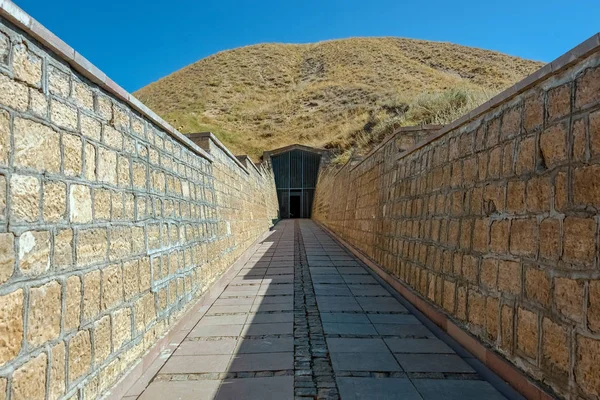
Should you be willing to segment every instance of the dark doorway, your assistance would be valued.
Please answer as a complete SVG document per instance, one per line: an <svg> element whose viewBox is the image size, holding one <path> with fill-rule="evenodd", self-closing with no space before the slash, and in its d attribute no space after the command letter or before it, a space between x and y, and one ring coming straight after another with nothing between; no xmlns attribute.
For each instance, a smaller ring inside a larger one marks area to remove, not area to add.
<svg viewBox="0 0 600 400"><path fill-rule="evenodd" d="M302 215L301 198L301 191L291 191L290 194L290 218L300 218L305 217Z"/></svg>
<svg viewBox="0 0 600 400"><path fill-rule="evenodd" d="M271 164L273 169L277 191L281 218L310 218L311 215L314 193L317 182L321 156L319 153L308 151L295 149L271 156Z"/></svg>

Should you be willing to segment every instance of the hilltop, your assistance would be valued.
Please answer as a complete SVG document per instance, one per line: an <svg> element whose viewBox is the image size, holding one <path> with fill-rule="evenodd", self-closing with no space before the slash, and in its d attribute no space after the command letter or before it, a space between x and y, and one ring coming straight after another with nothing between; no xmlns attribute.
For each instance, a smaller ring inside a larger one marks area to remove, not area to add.
<svg viewBox="0 0 600 400"><path fill-rule="evenodd" d="M264 150L295 143L339 149L342 154L364 150L394 127L422 123L447 123L541 67L542 63L521 59L496 52L446 43L397 38L353 38L309 44L260 44L221 52L198 61L137 91L134 95L183 133L212 130L235 154L248 154L256 159Z"/></svg>

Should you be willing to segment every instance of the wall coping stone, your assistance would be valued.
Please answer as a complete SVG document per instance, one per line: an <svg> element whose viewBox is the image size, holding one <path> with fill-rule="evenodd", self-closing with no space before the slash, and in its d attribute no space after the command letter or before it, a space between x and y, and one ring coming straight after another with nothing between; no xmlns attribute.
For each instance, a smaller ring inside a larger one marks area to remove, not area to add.
<svg viewBox="0 0 600 400"><path fill-rule="evenodd" d="M235 157L243 164L247 166L246 167L252 166L253 169L258 173L261 175L262 175L262 173L248 155L240 155Z"/></svg>
<svg viewBox="0 0 600 400"><path fill-rule="evenodd" d="M53 51L57 56L69 64L74 69L92 82L122 101L164 130L176 140L187 147L198 155L211 162L215 159L207 152L195 144L136 98L116 83L84 57L29 15L10 0L0 0L0 14L19 28Z"/></svg>
<svg viewBox="0 0 600 400"><path fill-rule="evenodd" d="M248 174L250 174L246 167L240 161L212 132L201 132L197 133L193 133L185 135L193 142L193 139L208 139L212 140L215 145L225 152L226 155L230 158L242 169Z"/></svg>
<svg viewBox="0 0 600 400"><path fill-rule="evenodd" d="M522 93L539 82L555 74L581 59L600 49L600 33L596 33L575 47L539 69L535 72L500 93L481 105L451 123L444 126L439 130L398 155L397 160L401 159L452 131L474 120L494 108L509 101L517 95Z"/></svg>

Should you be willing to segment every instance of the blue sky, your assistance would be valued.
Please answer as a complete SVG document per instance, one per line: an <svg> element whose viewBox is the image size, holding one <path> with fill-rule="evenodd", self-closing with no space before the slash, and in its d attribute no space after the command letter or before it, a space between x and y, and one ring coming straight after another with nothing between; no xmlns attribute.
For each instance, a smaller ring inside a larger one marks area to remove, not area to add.
<svg viewBox="0 0 600 400"><path fill-rule="evenodd" d="M98 1L64 0L15 0L18 5L82 54L128 91L133 91L200 59L219 51L261 42L306 43L330 39L363 36L395 36L448 42L494 50L512 55L549 62L600 30L600 0L504 0L500 1L462 0L447 1L361 0L260 0L256 1L228 0L197 1L191 0L108 0Z"/></svg>

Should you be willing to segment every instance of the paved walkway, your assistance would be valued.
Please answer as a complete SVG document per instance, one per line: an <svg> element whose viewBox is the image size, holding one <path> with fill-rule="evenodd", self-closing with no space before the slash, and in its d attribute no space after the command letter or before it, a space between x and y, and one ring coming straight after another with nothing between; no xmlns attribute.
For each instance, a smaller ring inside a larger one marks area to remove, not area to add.
<svg viewBox="0 0 600 400"><path fill-rule="evenodd" d="M505 399L473 369L468 354L458 349L460 355L439 339L413 315L349 253L313 222L309 220L286 220L279 223L268 238L262 242L250 259L168 360L139 398L143 400L200 399L339 399Z"/></svg>

